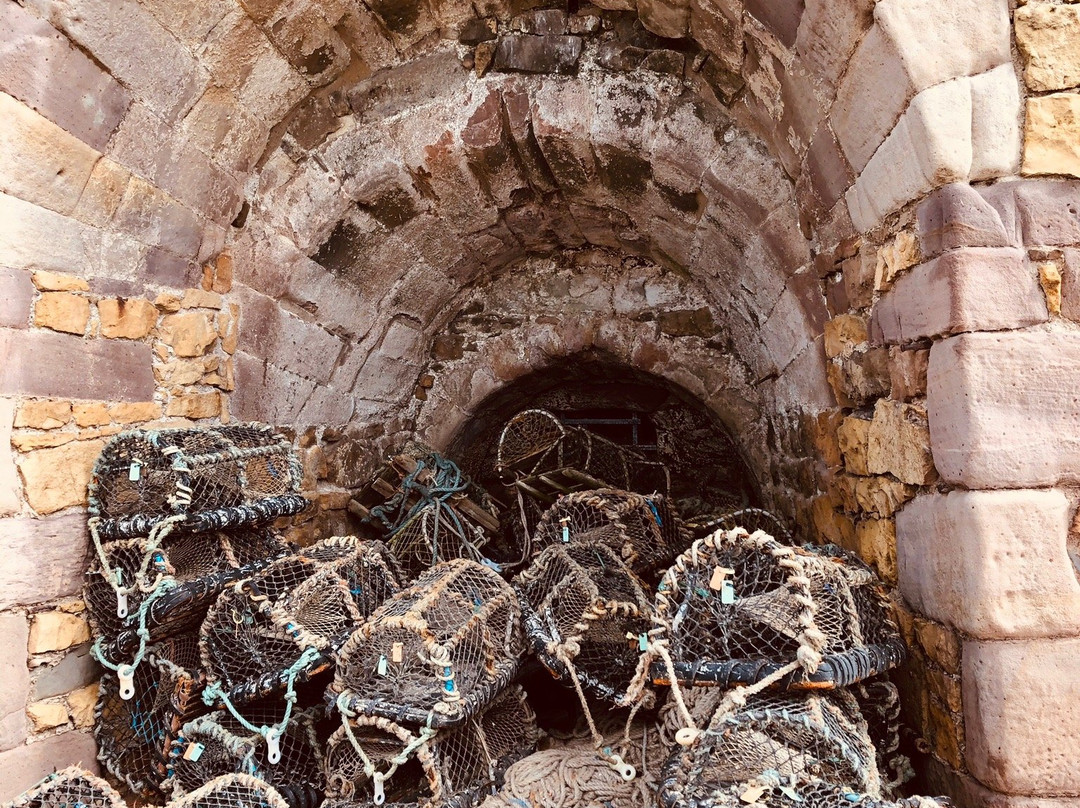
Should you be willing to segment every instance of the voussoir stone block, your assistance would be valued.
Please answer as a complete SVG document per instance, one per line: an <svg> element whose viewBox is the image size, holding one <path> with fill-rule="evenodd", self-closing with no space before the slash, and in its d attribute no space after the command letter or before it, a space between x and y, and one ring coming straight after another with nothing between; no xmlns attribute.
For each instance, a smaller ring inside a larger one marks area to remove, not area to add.
<svg viewBox="0 0 1080 808"><path fill-rule="evenodd" d="M1047 486L1080 479L1080 411L1076 404L1076 392L1080 387L1080 334L1009 332L997 334L977 333L957 335L934 344L929 355L927 404L933 455L937 469L945 481L971 488L1018 488Z"/></svg>
<svg viewBox="0 0 1080 808"><path fill-rule="evenodd" d="M917 212L919 241L923 255L933 257L945 251L961 247L997 247L1016 246L1006 231L1000 215L976 190L966 183L952 183L939 189L918 206Z"/></svg>
<svg viewBox="0 0 1080 808"><path fill-rule="evenodd" d="M1035 272L1029 268L1023 250L1011 248L968 248L947 253L915 267L895 281L894 285L874 306L871 321L871 338L876 343L903 344L925 338L969 331L988 331L1018 328L1046 321L1050 316Z"/></svg>
<svg viewBox="0 0 1080 808"><path fill-rule="evenodd" d="M966 742L965 758L970 772L980 781L996 791L1025 795L1080 795L1080 678L1075 674L1080 664L1080 638L1051 639L1008 642L969 641L964 644L962 680Z"/></svg>
<svg viewBox="0 0 1080 808"><path fill-rule="evenodd" d="M906 601L918 612L979 638L1000 639L1052 636L1080 631L1080 586L1067 550L1070 502L1060 490L1013 490L1009 491L960 491L920 496L903 508L897 516L897 549L900 587Z"/></svg>

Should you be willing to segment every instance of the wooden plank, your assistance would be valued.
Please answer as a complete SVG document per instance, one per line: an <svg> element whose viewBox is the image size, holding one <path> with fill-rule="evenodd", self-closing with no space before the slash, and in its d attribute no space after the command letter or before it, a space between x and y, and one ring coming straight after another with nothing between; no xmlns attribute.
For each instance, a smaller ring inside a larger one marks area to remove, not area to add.
<svg viewBox="0 0 1080 808"><path fill-rule="evenodd" d="M393 496L397 492L397 488L382 478L378 478L372 482L372 489L384 497L389 498Z"/></svg>

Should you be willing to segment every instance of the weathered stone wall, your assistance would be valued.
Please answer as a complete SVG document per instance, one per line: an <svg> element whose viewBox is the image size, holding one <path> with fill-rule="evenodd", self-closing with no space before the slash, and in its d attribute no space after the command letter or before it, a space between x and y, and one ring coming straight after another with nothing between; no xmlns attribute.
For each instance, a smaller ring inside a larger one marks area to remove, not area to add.
<svg viewBox="0 0 1080 808"><path fill-rule="evenodd" d="M319 507L296 532L303 539L348 527L344 505L387 447L414 428L443 446L490 395L532 372L591 353L659 377L702 401L733 431L766 499L820 537L857 550L898 588L914 656L905 673L904 704L929 753L929 777L969 804L1056 804L1080 792L1075 699L1067 673L1075 663L1077 580L1070 558L1079 479L1073 350L1080 302L1080 108L1080 4L994 0L612 0L533 12L537 2L284 2L29 0L0 6L0 288L0 441L11 447L0 459L0 623L6 655L0 727L0 783L7 797L52 766L93 758L86 727L93 680L77 596L85 557L85 482L93 457L109 434L136 425L254 417L294 430ZM444 338L453 322L462 344Z"/></svg>

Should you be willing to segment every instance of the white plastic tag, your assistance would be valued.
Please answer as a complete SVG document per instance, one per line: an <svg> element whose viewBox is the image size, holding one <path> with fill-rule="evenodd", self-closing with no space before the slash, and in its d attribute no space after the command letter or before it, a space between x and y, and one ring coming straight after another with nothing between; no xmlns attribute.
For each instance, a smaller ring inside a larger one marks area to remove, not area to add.
<svg viewBox="0 0 1080 808"><path fill-rule="evenodd" d="M379 676L387 676L388 666L387 659L385 655L380 655L377 665L377 669L376 671Z"/></svg>
<svg viewBox="0 0 1080 808"><path fill-rule="evenodd" d="M720 589L721 603L725 605L732 605L735 601L735 589L732 581L728 580L724 580Z"/></svg>
<svg viewBox="0 0 1080 808"><path fill-rule="evenodd" d="M267 759L270 764L275 765L281 760L281 755L279 731L275 728L271 728L266 732L265 737L268 746Z"/></svg>
<svg viewBox="0 0 1080 808"><path fill-rule="evenodd" d="M122 665L117 670L117 674L119 682L119 694L122 700L129 700L135 695L134 678L135 668L131 665Z"/></svg>
<svg viewBox="0 0 1080 808"><path fill-rule="evenodd" d="M376 772L372 778L373 792L373 801L375 805L383 805L385 802L385 794L383 786L383 778L381 773Z"/></svg>
<svg viewBox="0 0 1080 808"><path fill-rule="evenodd" d="M127 617L129 609L128 602L128 596L126 592L117 592L117 608L116 612L117 616L122 619Z"/></svg>

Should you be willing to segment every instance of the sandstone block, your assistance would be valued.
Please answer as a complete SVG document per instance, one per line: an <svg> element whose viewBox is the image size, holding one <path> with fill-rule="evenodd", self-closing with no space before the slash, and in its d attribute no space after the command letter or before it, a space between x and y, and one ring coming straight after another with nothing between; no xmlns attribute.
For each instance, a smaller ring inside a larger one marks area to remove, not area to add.
<svg viewBox="0 0 1080 808"><path fill-rule="evenodd" d="M1080 85L1080 56L1076 44L1080 39L1080 7L1070 4L1030 3L1016 10L1014 21L1017 45L1025 61L1025 82L1029 89L1039 92L1066 89Z"/></svg>
<svg viewBox="0 0 1080 808"><path fill-rule="evenodd" d="M217 332L214 326L212 315L201 312L185 312L166 316L163 320L160 331L162 340L172 348L177 356L184 357L202 356L217 338Z"/></svg>
<svg viewBox="0 0 1080 808"><path fill-rule="evenodd" d="M92 733L72 731L50 736L12 749L0 755L0 799L9 801L50 773L70 765L80 765L96 773L98 769L96 758L96 745Z"/></svg>
<svg viewBox="0 0 1080 808"><path fill-rule="evenodd" d="M844 460L845 470L852 474L869 475L868 464L868 444L871 421L851 416L845 418L838 429L838 438L840 447Z"/></svg>
<svg viewBox="0 0 1080 808"><path fill-rule="evenodd" d="M575 36L537 36L523 35L500 37L494 56L494 66L496 70L528 72L529 73L555 73L566 74L576 72L577 64L581 54L583 39Z"/></svg>
<svg viewBox="0 0 1080 808"><path fill-rule="evenodd" d="M86 566L87 535L85 514L72 513L43 519L17 517L0 521L0 528L5 538L7 553L4 564L0 568L0 608L41 603L70 595L80 591Z"/></svg>
<svg viewBox="0 0 1080 808"><path fill-rule="evenodd" d="M8 650L0 658L0 679L5 683L0 692L0 751L8 749L24 741L27 735L25 710L29 689L30 679L25 656L21 651L26 647L28 638L27 619L20 613L0 613L0 646Z"/></svg>
<svg viewBox="0 0 1080 808"><path fill-rule="evenodd" d="M873 476L854 478L854 494L858 508L862 512L884 518L890 517L905 503L915 495L916 489L912 486L897 481L885 476Z"/></svg>
<svg viewBox="0 0 1080 808"><path fill-rule="evenodd" d="M127 90L54 28L19 4L11 3L0 7L0 38L6 43L0 54L0 87L95 149L102 150L119 123L130 100ZM58 77L56 81L41 81L42 76Z"/></svg>
<svg viewBox="0 0 1080 808"><path fill-rule="evenodd" d="M238 337L244 341L244 349L249 353L258 355L277 367L324 384L330 377L343 349L343 342L316 324L307 322L281 309L274 300L239 287L240 302L244 318L243 329L238 331ZM227 329L237 329L236 312L231 311ZM394 347L384 344L384 350ZM396 329L392 323L390 330Z"/></svg>
<svg viewBox="0 0 1080 808"><path fill-rule="evenodd" d="M893 238L884 244L877 250L874 280L874 289L879 292L890 288L893 282L900 273L919 263L921 257L918 244L913 233L905 230L899 233Z"/></svg>
<svg viewBox="0 0 1080 808"><path fill-rule="evenodd" d="M1056 93L1051 95L1028 98L1026 115L1022 172L1027 175L1042 174L1065 174L1080 177L1080 93Z"/></svg>
<svg viewBox="0 0 1080 808"><path fill-rule="evenodd" d="M859 556L873 567L886 584L895 584L897 577L896 548L896 531L895 522L890 519L867 519L856 524L856 539Z"/></svg>
<svg viewBox="0 0 1080 808"><path fill-rule="evenodd" d="M73 399L146 401L153 397L155 388L151 365L151 350L148 345L132 342L97 340L85 341L77 337L44 331L28 332L0 329L0 356L5 357L5 362L0 363L0 394L15 394Z"/></svg>
<svg viewBox="0 0 1080 808"><path fill-rule="evenodd" d="M54 429L69 423L72 417L72 403L65 401L29 400L23 402L18 411L14 423L15 427L25 427L37 429Z"/></svg>
<svg viewBox="0 0 1080 808"><path fill-rule="evenodd" d="M97 426L110 423L110 417L106 405L102 402L80 402L73 404L73 413L76 425L80 427Z"/></svg>
<svg viewBox="0 0 1080 808"><path fill-rule="evenodd" d="M109 338L141 339L149 334L157 323L157 308L150 301L139 298L111 298L98 301L98 309L102 336Z"/></svg>
<svg viewBox="0 0 1080 808"><path fill-rule="evenodd" d="M965 758L970 772L988 787L1017 795L1080 794L1080 680L1074 674L1080 659L1080 639L1062 639L1003 642L969 641L964 644L962 684L967 741ZM1053 716L1049 722L1033 720L1034 716Z"/></svg>
<svg viewBox="0 0 1080 808"><path fill-rule="evenodd" d="M641 23L645 28L659 36L670 38L683 38L689 31L690 10L688 0L637 0L636 7Z"/></svg>
<svg viewBox="0 0 1080 808"><path fill-rule="evenodd" d="M1074 248L1063 249L1062 296L1062 315L1075 321L1080 320L1080 249Z"/></svg>
<svg viewBox="0 0 1080 808"><path fill-rule="evenodd" d="M45 699L74 691L96 681L101 675L101 668L90 653L90 643L72 649L56 664L43 670L39 667L33 688L33 696L35 700Z"/></svg>
<svg viewBox="0 0 1080 808"><path fill-rule="evenodd" d="M40 270L32 274L33 284L38 290L46 292L54 291L67 292L80 292L89 291L89 284L85 279L60 272L55 272Z"/></svg>
<svg viewBox="0 0 1080 808"><path fill-rule="evenodd" d="M0 115L6 122L0 137L0 190L58 212L68 214L74 209L100 153L63 129L5 93L0 93Z"/></svg>
<svg viewBox="0 0 1080 808"><path fill-rule="evenodd" d="M804 11L805 5L803 0L782 0L778 2L771 2L767 0L746 0L745 5L746 11L763 23L774 33L785 47L790 48L794 45Z"/></svg>
<svg viewBox="0 0 1080 808"><path fill-rule="evenodd" d="M58 727L66 724L68 719L67 709L63 702L55 701L34 702L26 707L26 712L35 732L40 732Z"/></svg>
<svg viewBox="0 0 1080 808"><path fill-rule="evenodd" d="M870 474L881 474L890 473L902 482L914 485L927 485L935 479L935 470L930 448L930 434L925 410L914 405L882 399L875 406L874 416L869 428L867 442L867 468Z"/></svg>
<svg viewBox="0 0 1080 808"><path fill-rule="evenodd" d="M184 309L195 308L200 308L221 309L222 305L222 299L221 295L215 292L192 288L186 290L180 304L180 308Z"/></svg>
<svg viewBox="0 0 1080 808"><path fill-rule="evenodd" d="M34 307L34 326L48 328L57 331L81 335L85 332L90 316L90 304L87 298L74 294L63 292L45 292L37 300Z"/></svg>
<svg viewBox="0 0 1080 808"><path fill-rule="evenodd" d="M5 516L18 512L21 507L20 486L19 478L11 452L0 452L0 516ZM12 425L15 414L15 401L9 398L0 398L0 446L10 446L12 436Z"/></svg>
<svg viewBox="0 0 1080 808"><path fill-rule="evenodd" d="M824 341L826 356L830 358L837 357L859 344L866 342L867 338L867 322L865 317L848 314L844 314L830 320L825 324Z"/></svg>
<svg viewBox="0 0 1080 808"><path fill-rule="evenodd" d="M920 646L930 659L947 673L954 675L960 673L961 655L961 643L957 633L940 623L917 617L914 620L914 631Z"/></svg>
<svg viewBox="0 0 1080 808"><path fill-rule="evenodd" d="M955 183L942 187L920 204L917 211L921 251L928 258L958 247L997 247L1020 246L1013 243L1005 229L999 214L975 189L964 183Z"/></svg>
<svg viewBox="0 0 1080 808"><path fill-rule="evenodd" d="M988 331L1018 328L1046 321L1049 315L1036 275L1028 266L1024 252L1013 248L966 248L941 255L915 268L896 281L894 288L885 294L874 307L871 320L871 338L878 343L904 344L926 338L968 331Z"/></svg>
<svg viewBox="0 0 1080 808"><path fill-rule="evenodd" d="M28 434L24 433L15 435L10 442L12 446L21 452L28 452L36 449L60 446L73 441L76 437L73 433L55 431L44 434L32 433Z"/></svg>
<svg viewBox="0 0 1080 808"><path fill-rule="evenodd" d="M1043 291L1047 309L1050 314L1060 314L1062 303L1062 272L1054 262L1042 262L1037 265L1039 283Z"/></svg>
<svg viewBox="0 0 1080 808"><path fill-rule="evenodd" d="M22 270L0 267L0 327L17 328L26 328L28 324L32 301L35 293L30 274Z"/></svg>
<svg viewBox="0 0 1080 808"><path fill-rule="evenodd" d="M166 415L194 419L211 418L216 417L221 413L222 401L220 393L215 392L211 393L194 393L171 397L166 410Z"/></svg>
<svg viewBox="0 0 1080 808"><path fill-rule="evenodd" d="M925 396L927 387L927 371L929 359L929 349L908 350L894 346L889 349L890 397L899 401L904 401Z"/></svg>
<svg viewBox="0 0 1080 808"><path fill-rule="evenodd" d="M162 416L162 406L155 402L131 402L114 404L109 407L109 415L115 423L125 424L139 423L156 420Z"/></svg>
<svg viewBox="0 0 1080 808"><path fill-rule="evenodd" d="M92 226L104 228L109 225L119 206L131 177L131 172L110 158L102 156L95 164L74 210L71 216Z"/></svg>
<svg viewBox="0 0 1080 808"><path fill-rule="evenodd" d="M930 352L927 407L929 412L934 460L944 480L970 488L1037 487L1080 478L1080 415L1073 400L1080 381L1080 336L1066 333L963 334L934 344Z"/></svg>
<svg viewBox="0 0 1080 808"><path fill-rule="evenodd" d="M1071 245L1080 243L1080 218L1075 214L1080 207L1080 181L1050 181L1030 180L1013 184L1013 210L1023 238L1023 244L1029 247L1043 245ZM1008 215L1007 203L1000 203L1006 211L1003 215Z"/></svg>
<svg viewBox="0 0 1080 808"><path fill-rule="evenodd" d="M247 420L257 420L272 423L294 423L304 403L315 388L315 382L280 369L240 350L236 355L236 372L237 392L230 401L235 417Z"/></svg>
<svg viewBox="0 0 1080 808"><path fill-rule="evenodd" d="M837 404L845 408L853 408L867 405L888 391L890 385L889 376L888 353L883 347L882 348L858 349L849 354L832 361L826 368L828 380Z"/></svg>
<svg viewBox="0 0 1080 808"><path fill-rule="evenodd" d="M104 446L104 441L100 440L77 441L55 448L40 449L19 459L19 468L24 481L26 498L31 507L39 514L48 514L73 505L85 504L92 465Z"/></svg>
<svg viewBox="0 0 1080 808"><path fill-rule="evenodd" d="M897 514L897 533L900 587L905 599L919 612L977 638L1002 639L1059 635L1080 630L1080 589L1067 548L1069 505L1062 491L959 491L918 497Z"/></svg>
<svg viewBox="0 0 1080 808"><path fill-rule="evenodd" d="M82 729L93 728L95 721L95 708L99 691L99 684L96 682L70 693L67 698L67 704L70 711L72 720L77 728Z"/></svg>

